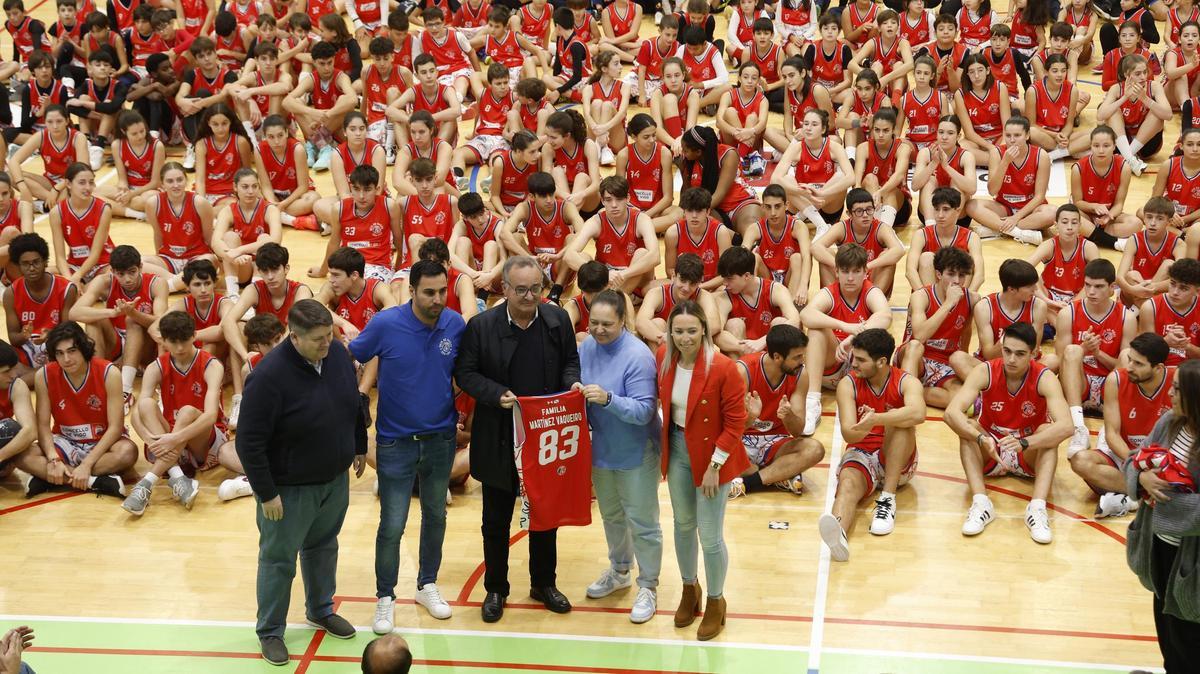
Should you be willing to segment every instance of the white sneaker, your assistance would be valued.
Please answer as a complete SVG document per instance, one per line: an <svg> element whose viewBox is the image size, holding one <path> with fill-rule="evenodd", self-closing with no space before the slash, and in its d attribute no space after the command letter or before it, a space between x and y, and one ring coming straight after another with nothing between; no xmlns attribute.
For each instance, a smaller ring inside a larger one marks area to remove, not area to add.
<svg viewBox="0 0 1200 674"><path fill-rule="evenodd" d="M252 495L253 491L247 477L242 476L225 480L220 485L218 489L218 498L222 501L228 501Z"/></svg>
<svg viewBox="0 0 1200 674"><path fill-rule="evenodd" d="M746 490L743 479L739 477L733 479L731 482L731 487L728 495L728 499L731 500L738 498L746 494Z"/></svg>
<svg viewBox="0 0 1200 674"><path fill-rule="evenodd" d="M1076 426L1074 430L1068 446L1067 454L1068 460L1076 454L1089 448L1089 434L1086 426Z"/></svg>
<svg viewBox="0 0 1200 674"><path fill-rule="evenodd" d="M596 599L608 596L616 591L630 587L632 583L632 576L629 571L622 573L608 567L597 580L587 587L585 595L589 598Z"/></svg>
<svg viewBox="0 0 1200 674"><path fill-rule="evenodd" d="M89 145L88 152L89 162L93 171L98 171L103 166L104 154L104 150L96 145Z"/></svg>
<svg viewBox="0 0 1200 674"><path fill-rule="evenodd" d="M194 145L188 144L186 147L186 151L184 160L182 164L185 170L190 171L194 170L196 162L195 150Z"/></svg>
<svg viewBox="0 0 1200 674"><path fill-rule="evenodd" d="M840 562L846 562L849 558L848 540L844 530L835 516L830 513L825 513L818 519L818 525L820 536L830 551L831 559Z"/></svg>
<svg viewBox="0 0 1200 674"><path fill-rule="evenodd" d="M602 166L612 166L615 162L615 157L610 147L606 146L601 148L599 155L599 161Z"/></svg>
<svg viewBox="0 0 1200 674"><path fill-rule="evenodd" d="M373 624L373 631L378 635L384 635L390 633L394 630L394 608L395 600L390 597L377 598L377 602Z"/></svg>
<svg viewBox="0 0 1200 674"><path fill-rule="evenodd" d="M1140 158L1135 156L1130 163L1131 172L1136 176L1140 176L1147 168L1147 163Z"/></svg>
<svg viewBox="0 0 1200 674"><path fill-rule="evenodd" d="M641 624L649 621L656 613L657 603L655 590L648 588L640 588L637 594L632 608L630 614L630 619L632 623Z"/></svg>
<svg viewBox="0 0 1200 674"><path fill-rule="evenodd" d="M1120 252L1124 252L1127 246L1128 242L1128 238L1119 238L1113 243L1114 250Z"/></svg>
<svg viewBox="0 0 1200 674"><path fill-rule="evenodd" d="M1001 237L1001 235L995 230L989 228L977 223L973 223L970 228L983 240L993 240Z"/></svg>
<svg viewBox="0 0 1200 674"><path fill-rule="evenodd" d="M1097 519L1109 517L1119 517L1124 516L1137 509L1137 501L1129 499L1127 495L1112 492L1101 495L1094 515Z"/></svg>
<svg viewBox="0 0 1200 674"><path fill-rule="evenodd" d="M820 421L822 412L821 402L806 399L805 410L805 424L803 430L802 435L807 436L811 436L815 431Z"/></svg>
<svg viewBox="0 0 1200 674"><path fill-rule="evenodd" d="M432 617L440 620L444 620L450 618L452 614L451 607L444 599L435 583L427 583L422 588L417 590L415 597L416 603L426 608Z"/></svg>
<svg viewBox="0 0 1200 674"><path fill-rule="evenodd" d="M882 497L875 501L875 507L874 516L871 522L870 529L870 533L876 535L885 535L889 534L894 530L895 522L895 503L893 497Z"/></svg>
<svg viewBox="0 0 1200 674"><path fill-rule="evenodd" d="M227 417L227 423L230 428L236 429L240 413L240 407L242 399L242 394L233 394L231 401L231 409L229 414Z"/></svg>
<svg viewBox="0 0 1200 674"><path fill-rule="evenodd" d="M656 27L661 21L663 17L663 12L659 11L657 11L654 18L654 23Z"/></svg>
<svg viewBox="0 0 1200 674"><path fill-rule="evenodd" d="M33 203L33 209L35 213L40 214L45 214L49 212L47 204L43 200L39 199L35 199Z"/></svg>
<svg viewBox="0 0 1200 674"><path fill-rule="evenodd" d="M973 502L968 511L967 518L963 525L962 530L963 535L968 536L974 536L980 534L994 518L993 504L988 500L986 507L981 507Z"/></svg>
<svg viewBox="0 0 1200 674"><path fill-rule="evenodd" d="M1052 540L1052 534L1049 526L1047 509L1043 508L1034 508L1031 506L1026 508L1026 515L1025 522L1030 531L1031 538L1036 542L1042 544L1049 544Z"/></svg>
<svg viewBox="0 0 1200 674"><path fill-rule="evenodd" d="M1041 245L1044 237L1040 231L1023 229L1015 226L1010 232L1013 239L1019 242L1035 246Z"/></svg>
<svg viewBox="0 0 1200 674"><path fill-rule="evenodd" d="M447 506L451 505L453 501L452 493L451 492L449 488L448 487L446 494L446 502Z"/></svg>
<svg viewBox="0 0 1200 674"><path fill-rule="evenodd" d="M377 477L373 483L372 491L374 496L378 497L379 491L379 481Z"/></svg>

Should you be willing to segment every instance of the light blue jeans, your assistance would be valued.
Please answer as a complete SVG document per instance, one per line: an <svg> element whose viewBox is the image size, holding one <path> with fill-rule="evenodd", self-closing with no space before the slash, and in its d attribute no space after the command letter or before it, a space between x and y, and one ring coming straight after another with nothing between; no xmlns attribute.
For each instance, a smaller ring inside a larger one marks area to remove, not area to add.
<svg viewBox="0 0 1200 674"><path fill-rule="evenodd" d="M636 585L645 588L656 589L661 569L663 536L660 525L657 492L660 473L660 454L648 446L641 465L631 469L614 469L592 468L593 485L603 523L612 569L622 573L629 572L636 557L639 573Z"/></svg>
<svg viewBox="0 0 1200 674"><path fill-rule="evenodd" d="M723 587L729 564L728 552L723 535L724 518L730 487L729 483L720 486L716 495L711 498L705 497L695 484L683 430L672 429L670 433L670 452L667 479L674 517L674 534L677 559L682 579L686 583L696 582L698 575L698 555L702 548L707 582L707 595L713 599L723 595ZM699 550L697 546L697 533L699 541Z"/></svg>

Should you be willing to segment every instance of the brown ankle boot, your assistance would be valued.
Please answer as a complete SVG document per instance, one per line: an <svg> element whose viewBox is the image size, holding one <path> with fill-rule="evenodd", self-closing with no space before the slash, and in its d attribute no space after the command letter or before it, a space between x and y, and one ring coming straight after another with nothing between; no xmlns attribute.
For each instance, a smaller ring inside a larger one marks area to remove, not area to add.
<svg viewBox="0 0 1200 674"><path fill-rule="evenodd" d="M726 603L724 597L718 598L708 598L704 611L703 617L697 633L698 640L705 641L712 639L721 633L725 624L726 614Z"/></svg>
<svg viewBox="0 0 1200 674"><path fill-rule="evenodd" d="M701 606L701 595L699 583L683 584L683 590L678 608L675 614L674 622L676 627L686 627L692 624L700 610Z"/></svg>

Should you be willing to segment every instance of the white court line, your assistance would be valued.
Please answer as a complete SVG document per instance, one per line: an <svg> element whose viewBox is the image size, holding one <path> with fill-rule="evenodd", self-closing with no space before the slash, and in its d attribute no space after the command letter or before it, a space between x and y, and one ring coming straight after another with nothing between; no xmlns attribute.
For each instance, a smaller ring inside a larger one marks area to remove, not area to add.
<svg viewBox="0 0 1200 674"><path fill-rule="evenodd" d="M813 606L807 674L815 674L819 673L831 559L829 549L818 535L819 546L819 562ZM840 429L839 415L835 414L833 418L834 429L832 434L824 512L831 512L837 485L837 467L840 463L844 443Z"/></svg>

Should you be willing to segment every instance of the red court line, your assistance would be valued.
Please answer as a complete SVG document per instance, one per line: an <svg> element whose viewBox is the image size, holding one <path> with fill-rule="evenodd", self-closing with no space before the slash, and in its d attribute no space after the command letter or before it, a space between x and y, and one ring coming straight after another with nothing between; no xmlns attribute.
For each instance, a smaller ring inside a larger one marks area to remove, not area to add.
<svg viewBox="0 0 1200 674"><path fill-rule="evenodd" d="M300 662L296 670L295 674L305 674L308 668L316 654L324 638L325 634L324 630L317 630L312 636L304 654L299 658ZM341 605L342 601L336 597L333 598L333 613L336 614Z"/></svg>
<svg viewBox="0 0 1200 674"><path fill-rule="evenodd" d="M46 498L28 502L7 508L0 509L0 516L6 515L46 504L71 498L82 495L87 492L77 491L57 494Z"/></svg>
<svg viewBox="0 0 1200 674"><path fill-rule="evenodd" d="M457 602L466 602L485 571L485 563L481 561L468 578L458 596ZM521 530L510 537L508 545L511 548L515 543L528 535L528 530Z"/></svg>

